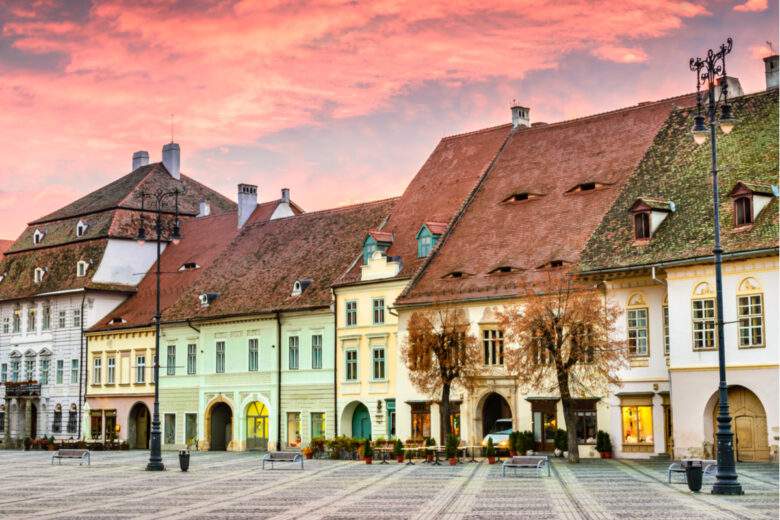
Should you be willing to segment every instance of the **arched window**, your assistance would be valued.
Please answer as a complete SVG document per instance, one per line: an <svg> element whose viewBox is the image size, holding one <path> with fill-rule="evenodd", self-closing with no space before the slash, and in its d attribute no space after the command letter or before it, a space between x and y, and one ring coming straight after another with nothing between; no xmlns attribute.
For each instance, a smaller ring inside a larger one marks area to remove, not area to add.
<svg viewBox="0 0 780 520"><path fill-rule="evenodd" d="M734 198L734 203L735 225L738 226L743 226L751 224L753 221L751 197L745 196Z"/></svg>

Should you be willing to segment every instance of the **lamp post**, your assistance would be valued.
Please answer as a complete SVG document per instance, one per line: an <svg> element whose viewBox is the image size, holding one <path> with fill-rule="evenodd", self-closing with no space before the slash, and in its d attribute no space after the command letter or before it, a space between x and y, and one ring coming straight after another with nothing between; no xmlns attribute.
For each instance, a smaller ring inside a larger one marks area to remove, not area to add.
<svg viewBox="0 0 780 520"><path fill-rule="evenodd" d="M714 246L716 289L716 310L719 376L719 406L717 418L718 428L716 433L717 443L717 465L716 480L712 489L713 494L733 495L744 494L736 472L731 423L728 401L728 386L726 380L722 277L722 254L719 215L719 194L717 160L717 126L727 135L733 129L735 122L728 100L728 94L725 58L732 48L733 40L729 38L716 50L709 49L705 58L691 58L689 65L691 70L696 73L697 83L697 113L694 119L693 138L697 144L703 144L709 134L711 151L711 167L714 207ZM705 118L702 114L702 86L707 89L707 111L709 128L705 128ZM715 88L719 82L721 99L715 98ZM716 112L720 103L720 119Z"/></svg>
<svg viewBox="0 0 780 520"><path fill-rule="evenodd" d="M150 439L150 458L146 467L146 471L163 471L165 467L162 461L161 450L161 434L159 412L159 362L161 313L160 306L160 288L161 268L160 264L161 244L165 229L162 218L163 214L170 214L170 211L164 210L164 203L173 197L175 204L175 217L171 227L169 236L174 245L180 241L180 231L178 199L181 192L176 189L171 191L159 190L153 193L141 192L141 219L137 239L142 245L147 239L144 224L144 212L154 213L155 217L155 230L156 236L151 237L156 243L156 303L154 320L155 324L154 379L154 400ZM145 209L145 202L148 197L153 203L152 209Z"/></svg>

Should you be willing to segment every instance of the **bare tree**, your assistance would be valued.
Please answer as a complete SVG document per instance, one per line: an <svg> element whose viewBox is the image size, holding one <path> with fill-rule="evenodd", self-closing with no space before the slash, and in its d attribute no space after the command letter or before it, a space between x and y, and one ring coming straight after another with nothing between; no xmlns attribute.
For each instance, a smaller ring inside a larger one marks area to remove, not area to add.
<svg viewBox="0 0 780 520"><path fill-rule="evenodd" d="M516 376L521 386L558 394L561 398L568 438L569 462L579 462L574 403L576 396L591 396L606 392L610 384L617 384L618 371L627 364L627 354L624 342L615 340L614 329L616 320L620 313L619 308L607 304L604 297L596 288L580 282L572 275L561 273L551 273L542 281L529 286L521 305L509 307L499 312L499 318L511 343L505 354L507 369Z"/></svg>
<svg viewBox="0 0 780 520"><path fill-rule="evenodd" d="M408 338L402 348L402 355L409 372L410 381L420 391L432 396L439 392L441 396L440 420L443 443L451 432L450 423L450 396L453 385L457 384L467 390L472 388L473 377L479 373L481 362L476 338L468 333L469 323L466 313L462 309L442 307L431 311L415 311L410 318L408 328Z"/></svg>

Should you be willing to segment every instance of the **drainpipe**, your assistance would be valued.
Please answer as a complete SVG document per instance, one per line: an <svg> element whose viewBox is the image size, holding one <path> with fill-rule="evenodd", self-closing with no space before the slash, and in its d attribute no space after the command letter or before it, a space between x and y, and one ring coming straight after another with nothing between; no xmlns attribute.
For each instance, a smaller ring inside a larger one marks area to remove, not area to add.
<svg viewBox="0 0 780 520"><path fill-rule="evenodd" d="M84 323L85 321L84 306L86 295L86 291L84 291L82 298L80 309L80 341L79 376L78 407L77 439L81 440L82 418L82 383L84 383L84 390L86 387L84 365L85 352L84 333Z"/></svg>
<svg viewBox="0 0 780 520"><path fill-rule="evenodd" d="M337 396L338 398L337 389L338 384L337 375L337 370L338 364L337 360L338 340L338 327L337 329L338 313L337 298L334 290L332 288L334 316L334 351L333 355L334 365L333 372L334 394L334 437L338 435L338 419Z"/></svg>
<svg viewBox="0 0 780 520"><path fill-rule="evenodd" d="M281 329L280 312L275 312L277 328L277 450L281 450L281 427L282 423L281 400L281 378L282 372L281 363L282 359L281 352L282 351L281 344Z"/></svg>

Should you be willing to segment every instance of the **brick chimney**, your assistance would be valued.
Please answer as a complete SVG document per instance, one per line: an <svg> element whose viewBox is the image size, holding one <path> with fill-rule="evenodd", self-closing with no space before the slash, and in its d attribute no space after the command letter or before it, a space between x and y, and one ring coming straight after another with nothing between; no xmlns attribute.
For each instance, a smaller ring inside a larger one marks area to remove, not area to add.
<svg viewBox="0 0 780 520"><path fill-rule="evenodd" d="M243 183L238 185L238 228L242 228L254 211L258 203L257 186Z"/></svg>

